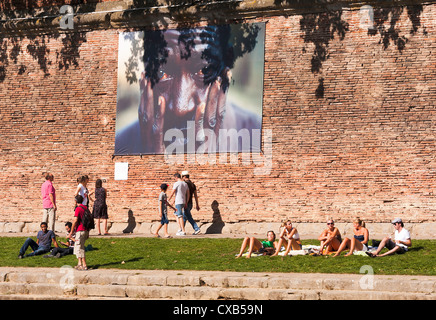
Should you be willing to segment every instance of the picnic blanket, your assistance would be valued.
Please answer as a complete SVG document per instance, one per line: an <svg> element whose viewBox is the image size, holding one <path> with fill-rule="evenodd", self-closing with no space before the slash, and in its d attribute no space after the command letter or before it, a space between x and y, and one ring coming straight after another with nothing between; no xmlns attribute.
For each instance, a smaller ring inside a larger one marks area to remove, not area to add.
<svg viewBox="0 0 436 320"><path fill-rule="evenodd" d="M290 250L288 254L288 256L308 255L312 253L314 251L319 251L320 247L321 246L311 245L303 245L301 250ZM353 255L358 255L368 257L368 255L364 252L366 251L355 251L354 250ZM284 256L284 251L285 253L286 248L282 246L280 252L277 254L280 256ZM261 253L253 252L251 256L252 257L256 257L263 256L263 254ZM369 246L367 251L373 251L377 249L377 247L373 247ZM247 256L247 252L241 256L246 257Z"/></svg>
<svg viewBox="0 0 436 320"><path fill-rule="evenodd" d="M303 245L301 250L289 250L291 251L287 254L290 256L304 255L308 255L309 254L311 249L315 249L319 250L319 246L311 245ZM284 256L284 253L286 249L283 245L278 255L280 256ZM261 253L253 252L250 257L254 257L263 256L263 254ZM247 252L242 255L244 257L248 256L247 255ZM237 255L238 254L234 255L237 256Z"/></svg>

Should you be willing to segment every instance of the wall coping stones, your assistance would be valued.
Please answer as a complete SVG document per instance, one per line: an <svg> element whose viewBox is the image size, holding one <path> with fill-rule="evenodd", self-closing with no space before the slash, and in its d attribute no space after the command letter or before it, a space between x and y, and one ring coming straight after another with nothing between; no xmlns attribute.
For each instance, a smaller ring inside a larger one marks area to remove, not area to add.
<svg viewBox="0 0 436 320"><path fill-rule="evenodd" d="M3 36L22 35L28 33L51 33L81 32L98 29L121 28L155 27L164 28L173 23L186 24L204 21L216 24L268 15L291 15L348 9L353 10L358 10L365 5L370 5L376 7L386 7L429 4L436 3L436 1L410 0L380 1L372 0L363 1L355 0L285 0L278 4L276 0L209 1L186 1L181 5L174 1L156 0L156 6L141 7L133 5L133 0L121 0L99 3L91 3L72 6L74 11L74 30L60 29L61 18L65 15L60 13L61 6L50 6L27 10L3 11L0 15L0 32Z"/></svg>

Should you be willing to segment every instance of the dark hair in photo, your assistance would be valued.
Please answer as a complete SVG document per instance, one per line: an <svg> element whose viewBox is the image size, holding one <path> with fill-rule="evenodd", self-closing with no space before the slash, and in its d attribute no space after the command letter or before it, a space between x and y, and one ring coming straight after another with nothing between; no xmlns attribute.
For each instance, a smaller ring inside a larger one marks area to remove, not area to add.
<svg viewBox="0 0 436 320"><path fill-rule="evenodd" d="M97 188L101 188L102 186L102 180L101 179L97 179L95 183L95 187Z"/></svg>
<svg viewBox="0 0 436 320"><path fill-rule="evenodd" d="M76 203L82 203L83 201L83 197L80 195L78 195L75 197Z"/></svg>
<svg viewBox="0 0 436 320"><path fill-rule="evenodd" d="M274 240L273 241L277 240L276 239L276 235L274 231L273 230L269 230L267 233L267 235L271 232L274 236Z"/></svg>

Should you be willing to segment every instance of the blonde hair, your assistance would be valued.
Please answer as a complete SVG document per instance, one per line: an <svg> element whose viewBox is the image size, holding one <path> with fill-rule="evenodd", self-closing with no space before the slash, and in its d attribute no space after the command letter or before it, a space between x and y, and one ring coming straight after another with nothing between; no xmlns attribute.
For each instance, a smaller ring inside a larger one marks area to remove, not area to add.
<svg viewBox="0 0 436 320"><path fill-rule="evenodd" d="M365 222L358 217L354 219L353 222L353 223L357 223L359 226L364 227L365 227Z"/></svg>
<svg viewBox="0 0 436 320"><path fill-rule="evenodd" d="M289 219L287 220L283 222L282 221L281 227L285 227L288 222L290 222L292 225L292 221Z"/></svg>

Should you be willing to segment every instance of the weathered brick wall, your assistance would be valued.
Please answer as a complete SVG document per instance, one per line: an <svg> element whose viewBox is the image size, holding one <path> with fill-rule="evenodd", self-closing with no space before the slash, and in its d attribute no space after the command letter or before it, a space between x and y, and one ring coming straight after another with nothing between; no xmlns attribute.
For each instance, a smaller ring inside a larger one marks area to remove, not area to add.
<svg viewBox="0 0 436 320"><path fill-rule="evenodd" d="M359 10L343 10L300 15L258 14L247 22L266 21L263 130L272 130L272 169L268 175L255 175L254 169L263 165L242 165L240 154L238 164L201 165L197 163L170 165L163 155L113 158L116 110L118 32L122 29L97 30L84 32L0 37L0 171L4 200L0 210L0 221L39 221L41 214L40 188L44 172L53 172L57 191L59 220L67 221L73 213L73 196L78 175L88 174L91 179L91 191L96 178L106 178L110 221L127 221L128 211L132 211L137 222L157 220L157 199L161 182L172 182L172 173L188 169L199 189L201 211L193 213L198 220L211 221L213 214L212 202L217 201L223 221L234 222L247 220L262 221L281 221L287 218L302 222L321 222L331 216L337 220L348 221L357 216L368 221L388 221L396 215L410 222L436 221L436 201L433 189L435 180L436 60L435 22L436 4L419 6L404 6L375 10L375 29L370 32L360 27ZM114 162L129 162L129 181L114 181Z"/></svg>
<svg viewBox="0 0 436 320"><path fill-rule="evenodd" d="M72 5L85 4L91 4L104 2L117 1L115 0L2 0L0 3L0 8L2 11L11 10L26 10L46 7L53 6Z"/></svg>

